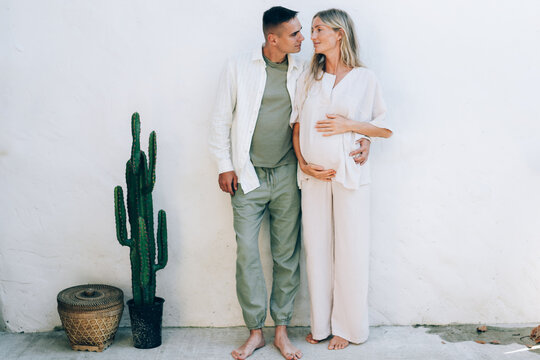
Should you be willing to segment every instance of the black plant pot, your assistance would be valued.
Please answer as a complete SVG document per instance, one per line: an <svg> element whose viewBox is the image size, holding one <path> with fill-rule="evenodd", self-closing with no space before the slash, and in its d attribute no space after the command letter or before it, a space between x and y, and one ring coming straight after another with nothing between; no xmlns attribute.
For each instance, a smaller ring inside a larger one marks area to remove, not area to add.
<svg viewBox="0 0 540 360"><path fill-rule="evenodd" d="M129 300L127 304L129 308L134 347L142 349L148 349L160 346L162 342L161 337L163 306L164 300L163 298L155 297L154 304L150 305L135 305L133 299Z"/></svg>

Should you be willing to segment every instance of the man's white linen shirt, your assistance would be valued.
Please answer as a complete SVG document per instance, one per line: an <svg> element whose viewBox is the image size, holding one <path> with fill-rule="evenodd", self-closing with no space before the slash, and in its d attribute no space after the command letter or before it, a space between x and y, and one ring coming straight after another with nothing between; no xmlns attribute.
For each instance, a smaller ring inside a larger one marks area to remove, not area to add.
<svg viewBox="0 0 540 360"><path fill-rule="evenodd" d="M217 98L212 116L209 141L210 151L217 163L219 173L235 171L243 191L247 193L257 188L260 184L250 157L250 147L261 104L266 82L266 64L263 58L262 49L258 47L255 51L241 54L228 60L219 82ZM303 70L304 63L290 54L288 56L287 89L293 105L296 92L296 82Z"/></svg>

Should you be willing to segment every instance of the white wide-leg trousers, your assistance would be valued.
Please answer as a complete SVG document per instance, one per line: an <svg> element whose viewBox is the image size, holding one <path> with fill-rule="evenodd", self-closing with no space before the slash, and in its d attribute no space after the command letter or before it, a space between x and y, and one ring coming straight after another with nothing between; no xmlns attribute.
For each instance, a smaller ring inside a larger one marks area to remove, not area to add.
<svg viewBox="0 0 540 360"><path fill-rule="evenodd" d="M369 333L368 308L367 298L368 288L370 221L370 186L365 184L356 190L347 189L337 182L325 182L312 178L302 182L302 215L303 237L306 258L309 292L311 300L311 329L314 340L322 340L332 334L339 336L353 343L361 343L367 340Z"/></svg>

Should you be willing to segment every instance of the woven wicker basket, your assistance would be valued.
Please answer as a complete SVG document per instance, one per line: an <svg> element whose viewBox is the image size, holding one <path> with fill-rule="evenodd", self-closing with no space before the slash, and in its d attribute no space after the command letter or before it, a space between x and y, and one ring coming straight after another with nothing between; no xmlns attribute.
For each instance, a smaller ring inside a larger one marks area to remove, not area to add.
<svg viewBox="0 0 540 360"><path fill-rule="evenodd" d="M107 285L92 284L88 285L82 285L69 288L62 291L58 294L58 311L62 322L73 350L83 350L100 352L107 348L113 342L123 311L123 293L120 289Z"/></svg>

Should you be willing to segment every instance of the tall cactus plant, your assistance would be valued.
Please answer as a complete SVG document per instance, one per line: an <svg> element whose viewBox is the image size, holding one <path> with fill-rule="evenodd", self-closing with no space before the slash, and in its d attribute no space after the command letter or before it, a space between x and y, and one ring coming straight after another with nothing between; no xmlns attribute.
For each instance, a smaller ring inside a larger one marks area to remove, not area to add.
<svg viewBox="0 0 540 360"><path fill-rule="evenodd" d="M118 186L114 188L115 204L115 214L117 238L121 245L130 247L130 254L132 277L133 300L136 305L145 305L154 303L156 287L156 272L166 266L168 260L166 214L164 210L158 211L158 226L156 238L154 235L154 228L152 194L156 178L155 174L156 156L157 147L156 142L156 135L154 131L150 134L148 151L149 157L148 162L145 152L140 150L140 121L138 113L133 113L132 118L132 135L133 139L131 157L127 162L126 167L127 199L127 211L129 218L131 237L127 236L126 215L122 186ZM156 260L156 246L157 248L157 263Z"/></svg>

